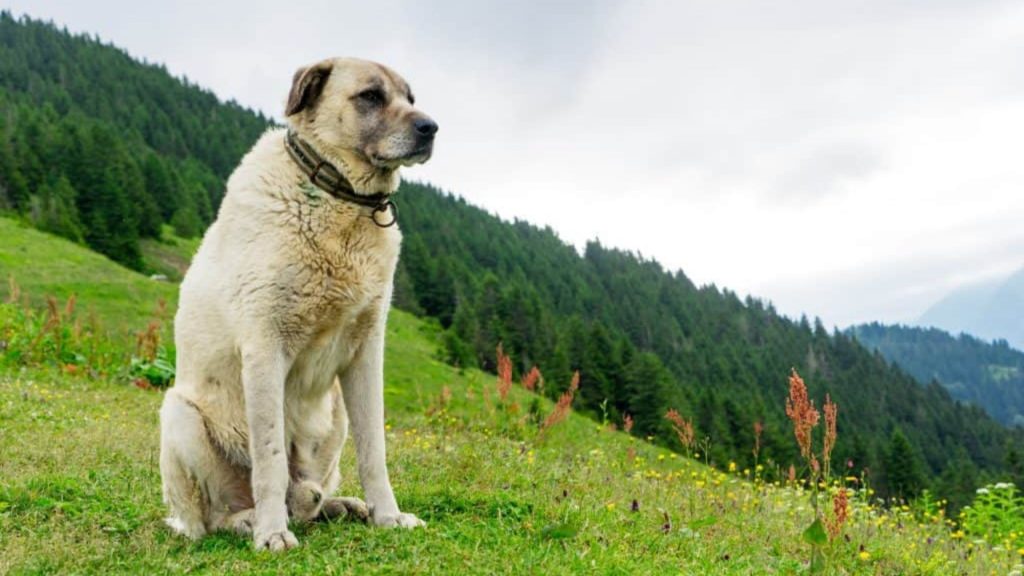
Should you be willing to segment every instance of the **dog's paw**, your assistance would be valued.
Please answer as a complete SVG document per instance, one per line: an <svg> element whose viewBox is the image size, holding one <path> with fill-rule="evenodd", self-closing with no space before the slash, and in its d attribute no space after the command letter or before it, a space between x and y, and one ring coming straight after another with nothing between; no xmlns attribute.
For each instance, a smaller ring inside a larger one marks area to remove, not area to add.
<svg viewBox="0 0 1024 576"><path fill-rule="evenodd" d="M298 542L293 533L289 530L285 530L272 532L267 534L257 534L254 539L254 543L257 550L267 550L275 552L283 551L298 546Z"/></svg>
<svg viewBox="0 0 1024 576"><path fill-rule="evenodd" d="M389 514L371 514L371 521L374 526L390 528L397 527L412 529L412 528L425 527L426 523L414 515L409 513L399 513Z"/></svg>
<svg viewBox="0 0 1024 576"><path fill-rule="evenodd" d="M320 514L323 519L331 520L343 518L365 522L367 522L370 516L368 508L364 501L353 497L332 497L324 500Z"/></svg>
<svg viewBox="0 0 1024 576"><path fill-rule="evenodd" d="M287 498L287 506L289 514L294 520L302 522L311 520L319 516L323 497L322 489L319 484L308 480L293 483L289 486Z"/></svg>
<svg viewBox="0 0 1024 576"><path fill-rule="evenodd" d="M248 509L236 513L229 517L226 523L227 528L242 536L248 536L253 534L253 527L255 520L254 509Z"/></svg>

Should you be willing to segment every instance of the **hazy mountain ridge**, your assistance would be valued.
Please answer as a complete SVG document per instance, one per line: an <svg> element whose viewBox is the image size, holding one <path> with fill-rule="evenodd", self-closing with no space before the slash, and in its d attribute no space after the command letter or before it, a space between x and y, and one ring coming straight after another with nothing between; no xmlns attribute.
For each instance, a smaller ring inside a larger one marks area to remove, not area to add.
<svg viewBox="0 0 1024 576"><path fill-rule="evenodd" d="M958 400L981 406L991 415L1007 425L1024 425L1024 353L1009 346L1005 340L988 342L963 333L957 336L935 328L923 328L898 325L892 326L873 323L853 327L849 330L862 343L875 350L911 374L923 385L937 380Z"/></svg>
<svg viewBox="0 0 1024 576"><path fill-rule="evenodd" d="M918 325L935 327L954 333L966 333L987 340L1005 340L1017 350L1024 350L1024 266L1009 277L996 281L955 291L929 308L917 321Z"/></svg>

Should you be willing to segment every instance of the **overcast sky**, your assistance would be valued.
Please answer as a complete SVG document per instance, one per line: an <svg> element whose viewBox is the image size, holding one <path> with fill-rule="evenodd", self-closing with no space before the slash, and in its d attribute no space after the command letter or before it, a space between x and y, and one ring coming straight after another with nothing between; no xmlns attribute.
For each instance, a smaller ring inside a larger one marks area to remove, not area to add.
<svg viewBox="0 0 1024 576"><path fill-rule="evenodd" d="M406 178L428 180L500 215L552 226L564 240L580 245L593 237L608 245L635 250L693 278L769 299L785 314L820 316L829 324L911 320L955 287L1005 276L1024 263L1024 3L979 0L739 2L722 1L606 2L363 1L283 2L6 0L8 9L99 36L238 102L279 118L292 74L300 66L330 55L360 56L391 65L412 83L418 104L441 124L433 161L406 171Z"/></svg>

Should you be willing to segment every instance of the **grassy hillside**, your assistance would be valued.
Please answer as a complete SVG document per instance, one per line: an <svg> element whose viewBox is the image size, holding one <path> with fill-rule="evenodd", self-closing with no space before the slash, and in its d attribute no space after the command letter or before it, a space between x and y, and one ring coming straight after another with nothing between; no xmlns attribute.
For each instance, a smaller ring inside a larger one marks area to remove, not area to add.
<svg viewBox="0 0 1024 576"><path fill-rule="evenodd" d="M789 574L805 572L812 551L800 535L812 517L808 492L801 488L757 481L758 470L717 470L573 414L540 435L534 422L552 413L552 403L515 386L502 402L493 376L474 370L459 371L439 361L440 333L431 325L397 310L389 319L386 370L389 459L399 504L428 521L426 530L388 531L345 522L298 527L302 547L281 555L254 552L248 539L221 533L194 544L175 537L163 526L157 461L159 392L131 387L117 366L100 366L93 378L49 358L18 366L0 360L0 574L80 573L284 573L651 574ZM841 534L823 547L830 574L1004 574L1019 567L1020 554L1010 540L994 546L952 533L941 515L900 509L885 513L869 507L867 490L853 491L852 515ZM5 271L44 291L60 285L58 279L97 266L92 282L76 278L81 305L113 319L144 318L147 299L174 296L170 286L154 285L143 276L111 267L102 258L90 260L74 246L42 236L31 236L34 251L47 257L48 276L25 257L16 263L4 250ZM34 323L12 321L19 313L9 304L0 306L0 337L8 354ZM343 493L359 495L351 447L343 459ZM118 308L135 302L139 312L119 313ZM124 340L125 358L133 343Z"/></svg>
<svg viewBox="0 0 1024 576"><path fill-rule="evenodd" d="M165 276L169 281L178 282L184 277L193 256L198 249L201 238L181 238L174 234L173 227L164 225L159 239L144 239L140 241L140 245L146 269L154 273Z"/></svg>
<svg viewBox="0 0 1024 576"><path fill-rule="evenodd" d="M152 315L158 302L162 300L170 304L176 299L177 286L169 283L153 281L113 262L107 258L73 243L39 231L8 218L0 218L0 300L9 298L13 281L24 297L40 304L45 296L54 296L63 302L74 293L85 311L95 313L110 329L140 328L145 326L145 319Z"/></svg>

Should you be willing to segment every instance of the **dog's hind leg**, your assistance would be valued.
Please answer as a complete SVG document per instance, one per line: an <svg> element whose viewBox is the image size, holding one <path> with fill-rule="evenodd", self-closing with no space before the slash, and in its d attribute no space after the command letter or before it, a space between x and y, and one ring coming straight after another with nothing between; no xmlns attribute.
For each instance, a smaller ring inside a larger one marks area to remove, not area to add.
<svg viewBox="0 0 1024 576"><path fill-rule="evenodd" d="M160 464L164 503L170 508L166 522L174 531L192 539L198 539L207 533L206 519L207 501L190 460L189 454L197 443L195 427L202 429L201 416L173 389L167 392L161 410L161 441Z"/></svg>
<svg viewBox="0 0 1024 576"><path fill-rule="evenodd" d="M229 463L218 448L213 445L198 407L172 388L166 393L161 412L161 444L160 465L163 483L163 498L170 511L166 523L176 532L193 539L199 538L210 532L223 528L234 528L230 521L238 511L253 507L247 471Z"/></svg>

